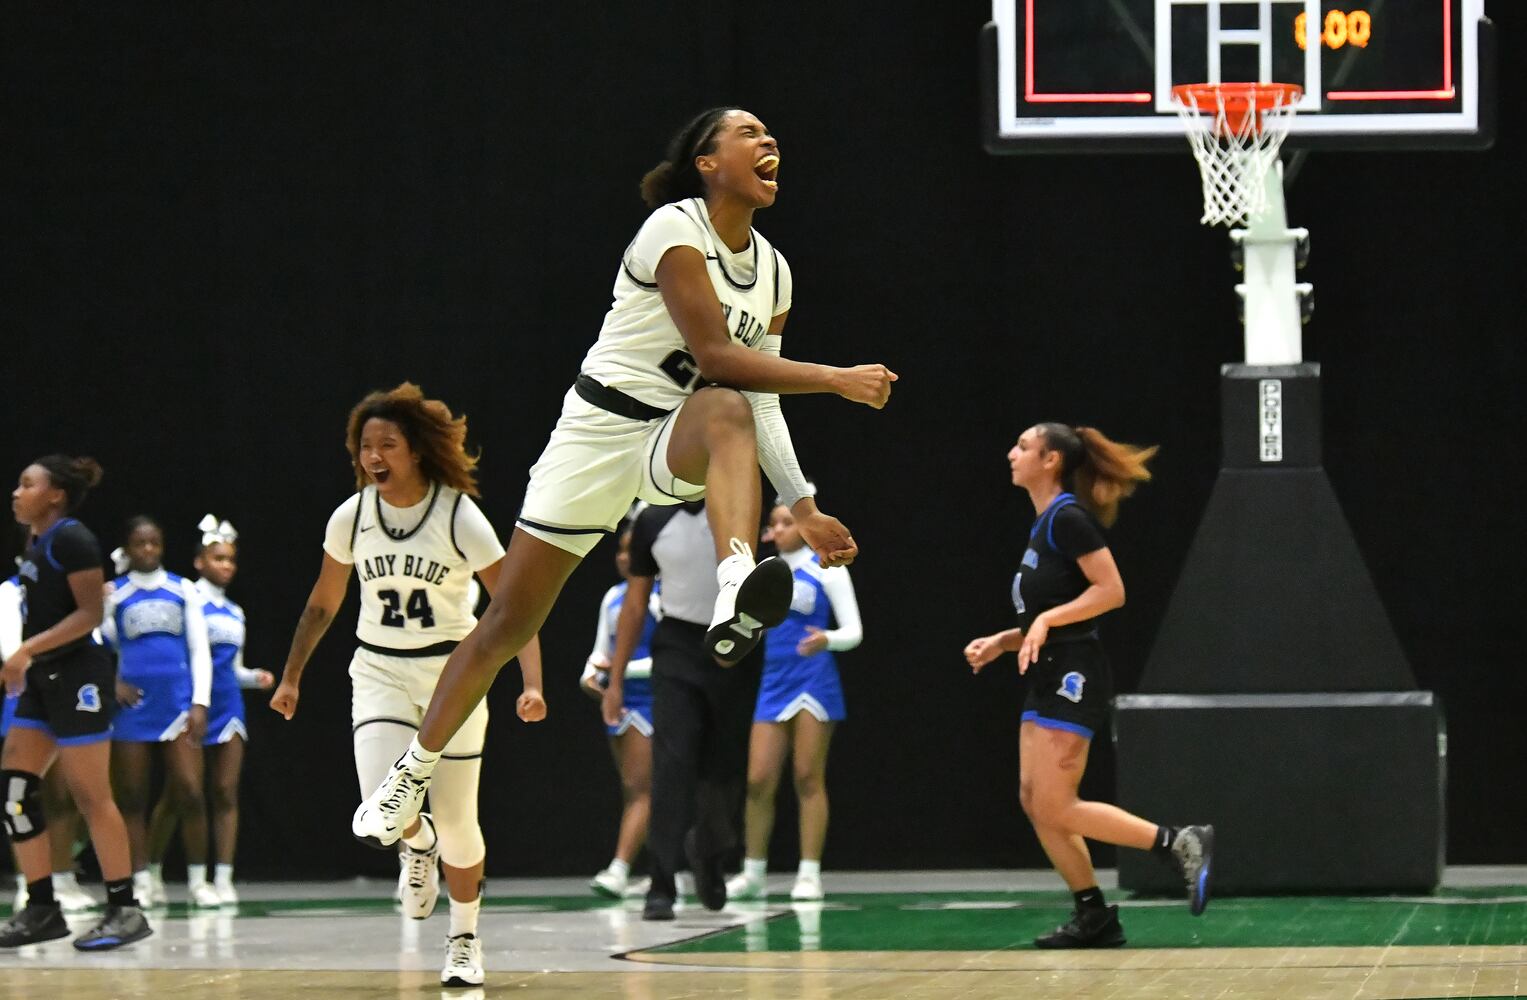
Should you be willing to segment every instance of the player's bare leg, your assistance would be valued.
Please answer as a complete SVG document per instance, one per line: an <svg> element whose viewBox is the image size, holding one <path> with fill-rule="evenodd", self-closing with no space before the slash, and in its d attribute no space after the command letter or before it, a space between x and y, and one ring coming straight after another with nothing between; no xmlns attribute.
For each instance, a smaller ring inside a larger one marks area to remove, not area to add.
<svg viewBox="0 0 1527 1000"><path fill-rule="evenodd" d="M686 482L705 485L707 514L714 539L721 589L712 623L704 642L723 667L735 663L755 647L766 629L780 623L788 612L792 587L790 570L781 560L771 559L756 564L753 555L761 513L761 486L753 412L745 396L735 390L711 387L697 391L678 411L666 454L669 470Z"/></svg>

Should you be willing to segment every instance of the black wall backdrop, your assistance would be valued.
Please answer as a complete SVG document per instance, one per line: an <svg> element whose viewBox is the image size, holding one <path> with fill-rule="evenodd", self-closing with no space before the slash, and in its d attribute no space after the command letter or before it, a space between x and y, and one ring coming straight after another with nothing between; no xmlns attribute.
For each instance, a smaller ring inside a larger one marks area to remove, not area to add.
<svg viewBox="0 0 1527 1000"><path fill-rule="evenodd" d="M887 362L903 378L883 413L820 397L786 401L803 463L864 548L855 570L868 638L841 661L851 713L834 746L829 867L1034 866L1044 859L1017 806L1017 714L1024 686L1010 660L973 679L959 654L966 640L1009 621L1008 584L1033 511L1007 481L1004 453L1020 429L1043 418L1094 423L1127 440L1162 443L1156 481L1129 503L1112 537L1131 600L1104 628L1122 691L1133 690L1218 466L1218 364L1241 356L1225 234L1198 226L1199 186L1189 155L991 159L978 147L976 38L991 8L978 0L919 5L693 2L387 6L254 4L10 7L1 41L5 475L52 449L97 455L109 475L83 515L113 545L128 514L151 512L169 528L169 567L187 573L198 517L212 510L240 528L243 569L234 591L250 615L249 663L277 669L318 565L324 519L351 488L341 429L347 409L364 391L410 378L467 413L483 458L485 509L507 537L532 463L608 302L619 255L645 216L635 185L680 121L703 106L736 102L758 113L781 139L782 197L758 224L791 259L797 283L786 353L829 363ZM1526 862L1523 581L1520 219L1523 11L1495 2L1504 63L1498 145L1487 153L1316 154L1289 191L1291 220L1313 230L1318 311L1306 334L1307 356L1324 364L1327 466L1421 686L1441 693L1451 726L1450 861ZM590 873L609 856L620 802L596 708L575 691L601 591L615 579L608 542L576 574L544 630L550 718L533 727L514 719L515 671L496 686L482 801L492 873ZM253 695L240 867L250 876L386 873L392 862L353 843L346 824L358 794L349 750L347 667L354 596L310 667L297 720L286 724ZM1083 791L1111 794L1113 755L1099 743ZM778 861L794 859L793 813L783 803L774 846Z"/></svg>

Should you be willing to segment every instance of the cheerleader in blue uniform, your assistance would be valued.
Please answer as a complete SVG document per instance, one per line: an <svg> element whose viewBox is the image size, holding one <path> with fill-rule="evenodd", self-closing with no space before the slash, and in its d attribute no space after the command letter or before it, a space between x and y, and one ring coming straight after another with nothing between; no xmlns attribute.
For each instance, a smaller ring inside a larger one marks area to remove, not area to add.
<svg viewBox="0 0 1527 1000"><path fill-rule="evenodd" d="M188 864L187 892L194 905L211 907L237 904L238 898L232 879L238 827L238 791L248 733L242 692L244 688L269 689L275 684L272 672L244 667L245 619L243 608L226 597L226 590L237 571L237 532L229 522L208 514L197 526L202 535L193 564L199 575L194 587L202 597L212 663L212 684L207 727L203 743L210 797L212 843L215 847L214 878L208 883L205 864ZM150 850L166 847L177 818L168 795L155 806L149 836ZM154 872L163 855L150 853L150 870ZM185 844L188 857L197 846Z"/></svg>
<svg viewBox="0 0 1527 1000"><path fill-rule="evenodd" d="M129 571L108 588L103 632L120 653L116 696L121 707L113 723L112 785L128 828L134 868L135 892L147 906L166 902L162 880L146 866L150 855L162 855L165 844L150 845L146 821L153 747L162 746L165 771L165 794L182 826L189 864L206 865L207 826L203 798L203 739L206 733L211 684L211 663L202 596L190 582L162 569L163 535L159 525L145 516L130 520L125 555Z"/></svg>
<svg viewBox="0 0 1527 1000"><path fill-rule="evenodd" d="M790 508L778 502L771 514L765 541L772 541L793 572L794 588L790 611L784 622L766 634L765 665L751 734L745 828L746 853L743 872L728 882L729 900L761 899L765 894L768 846L774 823L774 800L787 752L793 760L794 782L799 804L800 863L790 898L799 902L823 899L820 868L829 814L825 778L830 742L836 723L845 717L845 705L834 653L857 648L863 635L854 587L846 566L825 568L801 536Z"/></svg>
<svg viewBox="0 0 1527 1000"><path fill-rule="evenodd" d="M654 586L642 635L624 676L622 718L617 726L606 726L612 752L622 785L623 810L615 855L609 865L590 880L590 888L598 895L622 899L628 887L630 867L646 838L650 814L652 706L650 641L661 614L658 587ZM598 702L608 681L607 670L615 643L617 624L628 586L630 533L629 523L619 534L616 567L624 580L607 591L602 601L594 648L580 682L582 689Z"/></svg>

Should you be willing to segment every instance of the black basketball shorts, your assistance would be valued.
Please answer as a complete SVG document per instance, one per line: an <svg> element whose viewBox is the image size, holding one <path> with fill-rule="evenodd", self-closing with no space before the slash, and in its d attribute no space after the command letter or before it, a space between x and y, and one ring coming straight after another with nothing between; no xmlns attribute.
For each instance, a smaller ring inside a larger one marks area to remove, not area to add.
<svg viewBox="0 0 1527 1000"><path fill-rule="evenodd" d="M115 688L116 672L115 658L106 648L88 642L75 649L34 661L27 671L25 688L18 700L13 727L38 729L49 733L60 746L81 745L110 739L116 704Z"/></svg>
<svg viewBox="0 0 1527 1000"><path fill-rule="evenodd" d="M1039 660L1027 670L1028 688L1021 719L1047 728L1071 731L1091 739L1098 733L1106 731L1113 695L1111 672L1105 652L1097 638L1048 643L1041 648Z"/></svg>

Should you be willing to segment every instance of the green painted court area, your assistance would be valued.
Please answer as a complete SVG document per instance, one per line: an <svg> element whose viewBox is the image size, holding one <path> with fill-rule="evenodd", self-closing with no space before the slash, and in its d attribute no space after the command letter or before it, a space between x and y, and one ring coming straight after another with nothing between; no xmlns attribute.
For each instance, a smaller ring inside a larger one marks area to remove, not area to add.
<svg viewBox="0 0 1527 1000"><path fill-rule="evenodd" d="M1117 899L1130 948L1314 947L1516 945L1527 943L1527 887L1444 890L1430 897L1246 897L1215 900L1203 917L1192 918L1184 904L1155 900ZM1069 916L1070 898L1054 893L949 893L916 894L835 894L824 904L803 904L760 923L741 926L650 950L654 953L721 953L779 951L984 951L1032 948L1033 938L1054 928Z"/></svg>

